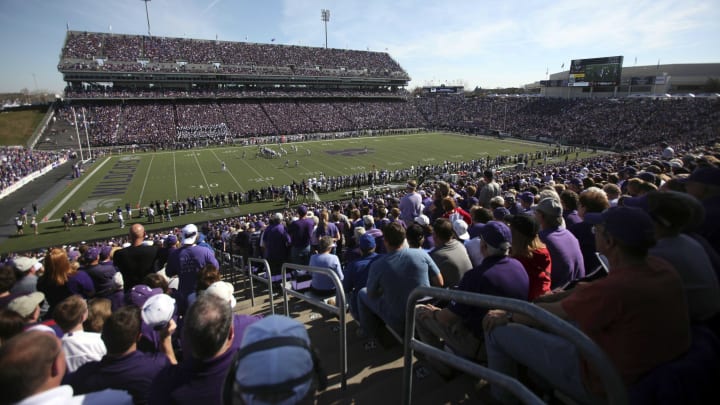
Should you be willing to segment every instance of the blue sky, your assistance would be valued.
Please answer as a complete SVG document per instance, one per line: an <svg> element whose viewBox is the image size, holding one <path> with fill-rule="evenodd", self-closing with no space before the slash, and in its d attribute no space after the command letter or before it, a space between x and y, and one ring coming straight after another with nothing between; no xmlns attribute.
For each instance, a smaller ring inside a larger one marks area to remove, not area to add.
<svg viewBox="0 0 720 405"><path fill-rule="evenodd" d="M330 47L382 51L386 49L408 72L413 79L410 87L443 83L488 88L518 86L544 79L546 71L557 72L572 59L622 55L626 66L656 64L720 62L720 8L717 0L606 0L593 2L573 0L544 1L536 0L473 1L347 0L341 1L319 0L152 0L149 4L152 35L229 40L268 43L275 37L275 43L314 46L324 46L324 32L320 9L329 9L328 40ZM147 33L144 3L140 0L0 0L0 70L0 92L38 89L59 92L65 86L56 68L67 24L74 30L140 34Z"/></svg>

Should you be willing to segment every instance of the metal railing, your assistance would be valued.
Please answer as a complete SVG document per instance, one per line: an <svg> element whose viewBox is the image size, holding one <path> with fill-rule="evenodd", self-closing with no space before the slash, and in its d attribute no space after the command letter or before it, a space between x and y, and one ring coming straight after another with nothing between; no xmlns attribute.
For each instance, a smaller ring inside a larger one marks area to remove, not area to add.
<svg viewBox="0 0 720 405"><path fill-rule="evenodd" d="M409 405L411 401L413 372L412 367L413 350L416 350L435 360L459 369L465 372L484 379L513 393L523 402L533 404L543 404L538 397L516 379L490 369L482 365L421 342L414 337L415 321L415 305L418 299L429 296L448 301L452 300L468 305L504 310L529 316L541 324L544 330L564 338L577 347L580 355L587 360L604 385L607 397L607 403L624 405L628 403L627 392L624 384L617 371L605 353L588 337L578 329L565 321L537 306L524 301L463 291L442 289L433 287L418 287L409 296L406 309L406 324L404 342L404 363L402 395L402 404Z"/></svg>
<svg viewBox="0 0 720 405"><path fill-rule="evenodd" d="M348 369L347 364L347 340L346 315L346 301L343 286L337 274L332 269L311 266L307 266L288 263L284 263L281 270L282 277L283 295L285 315L290 316L288 297L290 295L338 316L340 333L339 344L340 350L341 390L346 390ZM326 275L331 278L335 286L336 306L330 305L317 297L310 295L288 288L287 277L288 270L299 270Z"/></svg>
<svg viewBox="0 0 720 405"><path fill-rule="evenodd" d="M254 258L248 258L248 262L244 273L248 278L250 286L251 300L251 305L255 307L255 296L253 280L256 280L265 284L268 288L268 295L271 313L275 315L275 308L273 294L272 273L269 264L266 259ZM257 274L254 274L252 270L254 263L265 269L264 271L265 277L259 275L263 273L259 269Z"/></svg>

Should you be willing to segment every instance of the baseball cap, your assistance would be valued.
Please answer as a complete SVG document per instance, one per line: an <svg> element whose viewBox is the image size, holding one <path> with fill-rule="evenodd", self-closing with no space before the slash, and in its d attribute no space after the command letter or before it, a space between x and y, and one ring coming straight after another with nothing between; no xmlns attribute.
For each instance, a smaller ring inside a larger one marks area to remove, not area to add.
<svg viewBox="0 0 720 405"><path fill-rule="evenodd" d="M156 329L160 329L166 326L173 317L175 310L175 299L166 294L158 294L147 299L142 308L141 315L143 320L147 325Z"/></svg>
<svg viewBox="0 0 720 405"><path fill-rule="evenodd" d="M510 215L510 211L507 208L503 207L498 207L493 210L493 218L496 220L500 221L504 220L505 216Z"/></svg>
<svg viewBox="0 0 720 405"><path fill-rule="evenodd" d="M376 243L375 238L371 235L367 233L365 233L359 237L359 245L360 249L365 251L368 250L373 249L376 247Z"/></svg>
<svg viewBox="0 0 720 405"><path fill-rule="evenodd" d="M407 183L407 188L414 189L417 187L417 182L414 180L409 180Z"/></svg>
<svg viewBox="0 0 720 405"><path fill-rule="evenodd" d="M182 229L182 233L183 237L182 242L183 245L189 245L194 244L197 238L198 234L198 230L195 224L188 224Z"/></svg>
<svg viewBox="0 0 720 405"><path fill-rule="evenodd" d="M314 375L319 369L310 345L310 340L304 325L288 317L279 315L271 315L249 325L246 329L236 360L226 382L226 392L231 392L237 396L241 396L245 404L295 404L307 395L312 385ZM273 400L264 400L263 394L270 394ZM278 402L277 397L283 393L287 396ZM322 389L324 381L321 376L320 384Z"/></svg>
<svg viewBox="0 0 720 405"><path fill-rule="evenodd" d="M510 228L502 222L498 221L488 221L479 231L480 237L490 246L501 249L509 248L512 238Z"/></svg>
<svg viewBox="0 0 720 405"><path fill-rule="evenodd" d="M600 213L585 213L584 222L594 225L602 224L607 232L614 238L629 246L644 247L652 247L655 243L655 227L652 219L648 213L641 209L622 206L624 207L612 207Z"/></svg>
<svg viewBox="0 0 720 405"><path fill-rule="evenodd" d="M303 216L307 214L308 210L306 206L304 205L300 205L297 209L298 215Z"/></svg>
<svg viewBox="0 0 720 405"><path fill-rule="evenodd" d="M112 246L108 245L105 245L100 249L99 256L100 261L103 261L109 258L110 254L112 250Z"/></svg>
<svg viewBox="0 0 720 405"><path fill-rule="evenodd" d="M174 234L170 234L165 240L165 246L168 247L175 246L177 243L177 238Z"/></svg>
<svg viewBox="0 0 720 405"><path fill-rule="evenodd" d="M77 250L72 250L67 253L68 259L70 261L77 261L80 256L80 252Z"/></svg>
<svg viewBox="0 0 720 405"><path fill-rule="evenodd" d="M534 202L534 198L535 198L533 193L528 191L526 191L522 193L517 197L522 201L524 201L530 203Z"/></svg>
<svg viewBox="0 0 720 405"><path fill-rule="evenodd" d="M453 220L452 227L453 225L453 230L457 236L460 240L465 240L469 239L469 234L467 231L468 227L467 223L463 220L462 219L458 219L454 221Z"/></svg>
<svg viewBox="0 0 720 405"><path fill-rule="evenodd" d="M691 182L695 182L707 185L714 186L720 186L720 168L705 167L697 169L691 173L688 177L681 181L684 183Z"/></svg>
<svg viewBox="0 0 720 405"><path fill-rule="evenodd" d="M206 295L207 294L213 295L229 303L232 309L235 307L237 302L234 296L234 289L233 285L227 282L223 281L217 281L210 285L205 291Z"/></svg>
<svg viewBox="0 0 720 405"><path fill-rule="evenodd" d="M24 256L20 256L13 259L13 265L18 271L23 273L31 270L35 265L38 261L35 259L29 258Z"/></svg>
<svg viewBox="0 0 720 405"><path fill-rule="evenodd" d="M16 312L25 318L29 317L35 310L43 301L45 299L45 295L41 292L34 292L29 294L17 297L11 301L8 305L8 309Z"/></svg>
<svg viewBox="0 0 720 405"><path fill-rule="evenodd" d="M92 247L94 248L89 248L85 253L83 257L88 262L92 262L98 259L99 257L99 249Z"/></svg>
<svg viewBox="0 0 720 405"><path fill-rule="evenodd" d="M414 222L415 222L422 226L427 226L430 224L429 219L426 215L422 214L414 218Z"/></svg>
<svg viewBox="0 0 720 405"><path fill-rule="evenodd" d="M562 214L562 208L559 201L553 198L548 197L541 200L533 209L551 217L560 217Z"/></svg>
<svg viewBox="0 0 720 405"><path fill-rule="evenodd" d="M163 292L161 288L156 288L152 289L148 286L144 284L140 284L133 286L128 295L128 301L133 304L140 308L142 308L146 301L152 296L162 294Z"/></svg>

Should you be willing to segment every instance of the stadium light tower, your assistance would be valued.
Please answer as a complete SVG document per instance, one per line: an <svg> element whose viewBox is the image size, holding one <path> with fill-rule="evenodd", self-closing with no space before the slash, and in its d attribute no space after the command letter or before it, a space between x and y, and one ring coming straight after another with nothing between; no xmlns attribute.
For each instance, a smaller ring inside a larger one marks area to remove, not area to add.
<svg viewBox="0 0 720 405"><path fill-rule="evenodd" d="M152 1L150 0L140 0L143 1L145 3L146 15L148 30L148 36L151 36L151 32L150 25L148 7L148 2Z"/></svg>
<svg viewBox="0 0 720 405"><path fill-rule="evenodd" d="M330 18L330 10L326 9L322 9L321 12L321 19L324 23L325 31L325 47L327 50L328 45L327 36L327 24Z"/></svg>

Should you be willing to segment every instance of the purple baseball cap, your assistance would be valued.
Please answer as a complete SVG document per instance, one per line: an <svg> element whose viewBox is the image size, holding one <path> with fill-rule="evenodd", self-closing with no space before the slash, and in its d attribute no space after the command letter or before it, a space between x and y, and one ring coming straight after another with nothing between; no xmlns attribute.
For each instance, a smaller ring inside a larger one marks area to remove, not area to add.
<svg viewBox="0 0 720 405"><path fill-rule="evenodd" d="M69 261L77 261L80 256L80 252L77 250L76 249L69 251L67 254Z"/></svg>
<svg viewBox="0 0 720 405"><path fill-rule="evenodd" d="M503 207L498 207L493 210L493 217L494 219L499 221L503 221L506 216L511 214L510 213L510 212L507 208Z"/></svg>
<svg viewBox="0 0 720 405"><path fill-rule="evenodd" d="M512 239L510 228L502 222L496 221L489 221L481 228L479 232L481 239L491 246L500 249L509 248Z"/></svg>
<svg viewBox="0 0 720 405"><path fill-rule="evenodd" d="M655 225L650 215L641 209L622 206L624 207L612 207L600 213L589 213L585 214L584 221L593 225L603 225L606 232L623 243L628 246L645 247L652 247L655 243Z"/></svg>
<svg viewBox="0 0 720 405"><path fill-rule="evenodd" d="M92 262L98 259L99 257L99 249L94 247L92 247L87 250L84 255L84 259L88 262Z"/></svg>
<svg viewBox="0 0 720 405"><path fill-rule="evenodd" d="M108 259L112 250L112 246L108 245L104 245L100 250L99 254L99 258L102 262L103 261Z"/></svg>
<svg viewBox="0 0 720 405"><path fill-rule="evenodd" d="M161 288L151 289L148 285L140 284L133 287L128 294L128 300L130 303L142 308L146 301L151 297L155 295L162 294L163 292Z"/></svg>
<svg viewBox="0 0 720 405"><path fill-rule="evenodd" d="M376 247L376 242L374 237L367 233L361 235L358 242L361 250L367 250L372 249Z"/></svg>
<svg viewBox="0 0 720 405"><path fill-rule="evenodd" d="M528 191L525 191L518 196L519 199L528 203L530 203L534 202L534 199L535 197L533 193Z"/></svg>

